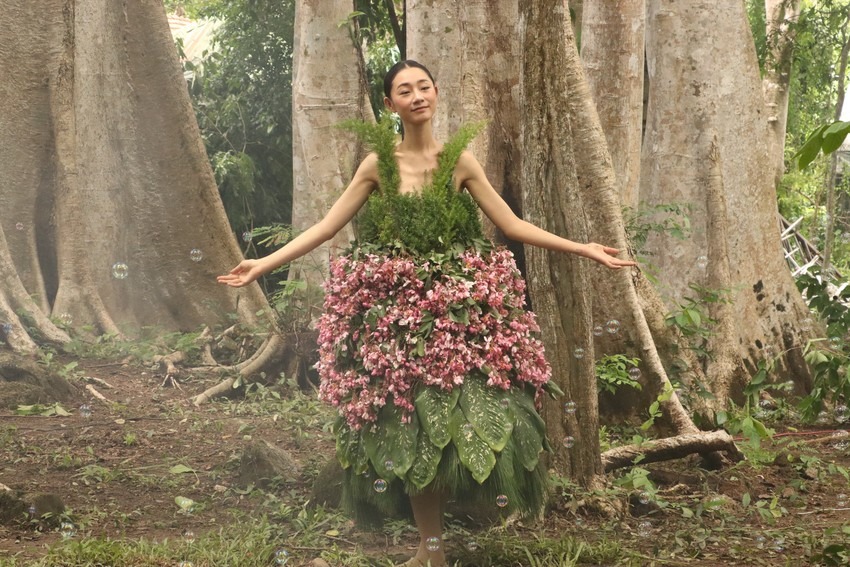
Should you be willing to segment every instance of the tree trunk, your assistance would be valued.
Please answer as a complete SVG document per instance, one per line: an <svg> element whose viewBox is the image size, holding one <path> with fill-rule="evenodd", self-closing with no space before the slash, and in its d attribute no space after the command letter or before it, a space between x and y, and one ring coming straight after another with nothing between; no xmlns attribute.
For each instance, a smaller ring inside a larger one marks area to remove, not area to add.
<svg viewBox="0 0 850 567"><path fill-rule="evenodd" d="M0 146L0 175L5 183L0 199L0 261L5 281L0 291L0 312L13 327L13 349L30 351L33 346L14 311L28 317L43 336L59 342L68 338L47 319L48 314L72 322L73 327L92 325L97 331L131 332L145 325L170 330L190 330L222 320L228 312L238 311L243 321L258 322L255 313L267 305L257 285L236 293L216 284L214 276L237 263L242 255L230 230L199 133L162 4L157 0L114 3L101 0L8 0L0 14L0 76L4 77L0 130L9 142Z"/></svg>
<svg viewBox="0 0 850 567"><path fill-rule="evenodd" d="M374 120L368 97L363 61L356 39L358 35L354 19L346 25L340 25L354 10L353 2L326 2L311 0L296 3L293 73L293 202L292 225L295 230L304 230L321 220L349 182L364 155L355 136L335 126L347 119ZM295 263L289 277L319 285L326 276L330 256L335 250L346 246L353 237L353 228L349 225L328 242Z"/></svg>
<svg viewBox="0 0 850 567"><path fill-rule="evenodd" d="M482 164L489 180L517 214L522 214L519 187L521 157L518 144L520 107L519 94L519 43L503 40L517 35L518 10L516 2L489 2L482 0L459 3L412 0L408 14L408 49L411 57L428 66L437 80L440 91L440 100L435 121L435 136L444 141L463 123L488 120L486 130L471 143L470 149ZM486 223L490 235L500 239L491 223ZM435 17L434 4L439 4L442 16ZM521 254L521 247L515 247L514 254Z"/></svg>
<svg viewBox="0 0 850 567"><path fill-rule="evenodd" d="M570 35L570 45L564 33L570 27L565 13L563 0L520 0L520 10L522 57L522 99L525 105L522 123L522 142L523 154L522 183L523 211L527 220L543 228L577 241L585 241L587 234L583 204L577 187L568 104L571 93L566 79L565 52L567 48L575 49ZM599 454L597 397L590 327L590 282L587 276L587 264L577 257L526 246L527 276L534 309L537 313L554 378L566 393L565 400L544 402L543 413L551 439L556 442L555 469L585 487L596 487L600 482L602 469ZM578 410L572 413L563 412L563 401L575 401Z"/></svg>
<svg viewBox="0 0 850 567"><path fill-rule="evenodd" d="M789 97L790 76L795 35L794 27L800 15L800 0L765 0L766 28L769 50L762 83L764 98L767 109L767 118L770 136L770 152L773 160L775 187L779 188L779 183L784 173L784 156Z"/></svg>
<svg viewBox="0 0 850 567"><path fill-rule="evenodd" d="M593 288L602 298L615 297L617 301L601 300L593 303L593 319L596 326L603 326L608 321L618 321L620 329L614 333L603 332L603 336L594 339L594 351L596 359L605 354L623 353L640 357L644 387L641 407L645 407L660 394L673 389L665 365L672 368L674 359L684 359L689 369L679 378L696 382L701 379L701 371L694 356L689 351L676 349L677 337L665 326L663 314L665 310L653 286L640 272L629 270L611 271L600 266L591 266ZM628 245L611 157L606 146L604 135L570 28L567 32L568 48L565 55L565 76L570 94L568 104L571 122L571 135L576 158L577 180L589 227L590 240L605 243L621 250L621 257L628 254ZM664 396L660 405L667 425L676 434L692 433L698 431L677 395Z"/></svg>
<svg viewBox="0 0 850 567"><path fill-rule="evenodd" d="M648 246L654 249L661 285L670 290L670 303L679 303L689 292L689 284L706 285L708 273L725 260L730 267L729 297L734 303L734 329L738 353L751 371L764 355L767 344L780 353L777 378L807 383L811 373L802 356L801 346L807 338L799 323L809 314L785 263L778 230L773 161L765 141L769 136L755 50L742 1L727 5L705 0L685 4L671 0L648 0L647 55L649 74L649 103L641 172L641 198L650 204L689 203L692 232L690 239L676 240L666 234L649 237ZM717 134L721 176L727 205L726 232L729 242L708 241L717 235L709 231L704 180L710 176L711 162L704 148L713 131ZM707 265L697 259L709 253Z"/></svg>
<svg viewBox="0 0 850 567"><path fill-rule="evenodd" d="M825 272L829 269L834 246L836 206L836 196L835 185L838 165L837 152L833 152L829 157L829 163L826 173L824 188L826 196L826 225L823 252L823 268ZM850 17L847 18L840 33L843 40L839 59L837 83L837 98L833 118L836 121L840 120L845 98L846 76L848 61L848 55L850 55L850 38L847 38L848 25L850 25Z"/></svg>
<svg viewBox="0 0 850 567"><path fill-rule="evenodd" d="M583 13L581 56L590 88L607 142L617 180L622 204L637 210L642 133L644 80L645 0L628 0L615 3L608 0L585 0Z"/></svg>

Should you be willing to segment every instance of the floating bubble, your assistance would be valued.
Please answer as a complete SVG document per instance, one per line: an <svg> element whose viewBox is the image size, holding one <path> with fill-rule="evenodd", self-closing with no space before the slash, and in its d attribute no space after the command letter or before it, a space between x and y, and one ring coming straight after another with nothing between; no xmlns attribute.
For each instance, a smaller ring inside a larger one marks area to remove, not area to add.
<svg viewBox="0 0 850 567"><path fill-rule="evenodd" d="M500 400L500 406L504 409L508 409L510 405L510 401L506 398L502 398L504 399Z"/></svg>
<svg viewBox="0 0 850 567"><path fill-rule="evenodd" d="M785 541L784 538L776 538L773 542L773 547L774 551L779 552L785 551L784 550Z"/></svg>
<svg viewBox="0 0 850 567"><path fill-rule="evenodd" d="M652 524L648 521L643 521L638 524L637 532L640 537L647 537L651 535L652 531Z"/></svg>
<svg viewBox="0 0 850 567"><path fill-rule="evenodd" d="M641 369L637 367L633 367L629 369L628 373L631 379L636 381L640 378L641 374Z"/></svg>
<svg viewBox="0 0 850 567"><path fill-rule="evenodd" d="M61 324L65 326L71 326L73 320L71 315L70 314L66 312L59 315L58 319Z"/></svg>
<svg viewBox="0 0 850 567"><path fill-rule="evenodd" d="M84 418L90 418L92 414L92 410L90 405L86 404L84 404L80 406L79 411L79 415Z"/></svg>
<svg viewBox="0 0 850 567"><path fill-rule="evenodd" d="M384 464L385 469L389 471L392 471L394 468L394 462L391 460L386 460Z"/></svg>
<svg viewBox="0 0 850 567"><path fill-rule="evenodd" d="M246 231L242 233L242 238L243 242L247 243L251 242L252 238L252 232L250 231Z"/></svg>
<svg viewBox="0 0 850 567"><path fill-rule="evenodd" d="M801 330L805 332L808 332L812 330L813 326L813 321L812 319L807 317L801 321Z"/></svg>
<svg viewBox="0 0 850 567"><path fill-rule="evenodd" d="M475 541L469 541L466 545L468 551L473 552L477 551L479 547L479 544Z"/></svg>
<svg viewBox="0 0 850 567"><path fill-rule="evenodd" d="M280 549L275 552L274 556L275 564L278 565L286 565L290 559L290 555L288 551L284 549Z"/></svg>
<svg viewBox="0 0 850 567"><path fill-rule="evenodd" d="M563 446L568 449L569 449L573 447L575 443L575 441L574 437L570 436L566 436L563 441Z"/></svg>
<svg viewBox="0 0 850 567"><path fill-rule="evenodd" d="M592 331L593 335L598 337L603 335L604 331L604 329L602 325L597 325L595 326L594 326Z"/></svg>
<svg viewBox="0 0 850 567"><path fill-rule="evenodd" d="M845 430L838 430L834 432L833 431L832 437L836 439L840 439L850 437L850 432L849 432Z"/></svg>
<svg viewBox="0 0 850 567"><path fill-rule="evenodd" d="M28 513L31 517L35 517L37 514L37 508L34 506L36 505L30 505L28 509Z"/></svg>
<svg viewBox="0 0 850 567"><path fill-rule="evenodd" d="M840 349L842 341L840 337L834 336L829 339L830 344L833 348Z"/></svg>
<svg viewBox="0 0 850 567"><path fill-rule="evenodd" d="M203 258L203 254L201 250L197 248L193 248L195 249L190 250L190 259L194 262L200 262Z"/></svg>
<svg viewBox="0 0 850 567"><path fill-rule="evenodd" d="M12 333L13 328L12 324L8 323L4 323L2 326L2 330L5 335L8 335Z"/></svg>
<svg viewBox="0 0 850 567"><path fill-rule="evenodd" d="M576 402L572 401L567 401L569 402L565 402L564 407L565 412L570 415L575 414L577 407L577 406Z"/></svg>
<svg viewBox="0 0 850 567"><path fill-rule="evenodd" d="M644 505L648 504L651 500L651 496L648 491L643 491L639 493L638 498L639 502Z"/></svg>
<svg viewBox="0 0 850 567"><path fill-rule="evenodd" d="M387 490L388 484L384 479L378 479L374 480L373 486L374 490L378 493L383 493Z"/></svg>
<svg viewBox="0 0 850 567"><path fill-rule="evenodd" d="M615 319L612 319L606 322L605 329L609 334L617 334L619 331L621 326L619 321Z"/></svg>
<svg viewBox="0 0 850 567"><path fill-rule="evenodd" d="M577 347L576 349L575 347L573 354L576 359L582 359L584 356L585 352L583 348L579 347Z"/></svg>
<svg viewBox="0 0 850 567"><path fill-rule="evenodd" d="M195 533L191 530L187 529L182 532L182 536L186 541L190 543L194 542L195 538Z"/></svg>
<svg viewBox="0 0 850 567"><path fill-rule="evenodd" d="M62 522L60 525L60 534L63 539L68 539L73 538L76 534L76 529L73 523L69 522Z"/></svg>
<svg viewBox="0 0 850 567"><path fill-rule="evenodd" d="M847 421L850 414L846 405L840 405L835 408L834 412L835 420L839 423L843 423Z"/></svg>
<svg viewBox="0 0 850 567"><path fill-rule="evenodd" d="M843 493L841 493L836 496L836 504L838 508L846 507L848 502L847 495Z"/></svg>
<svg viewBox="0 0 850 567"><path fill-rule="evenodd" d="M507 506L509 501L507 496L505 495L498 495L496 499L496 504L498 507L503 508Z"/></svg>
<svg viewBox="0 0 850 567"><path fill-rule="evenodd" d="M765 536L760 534L754 538L756 546L756 547L761 548L763 548L765 544L766 540Z"/></svg>
<svg viewBox="0 0 850 567"><path fill-rule="evenodd" d="M850 243L850 233L846 232L842 232L844 233L841 233L840 238L841 242L846 243Z"/></svg>
<svg viewBox="0 0 850 567"><path fill-rule="evenodd" d="M696 263L697 267L701 269L706 269L708 265L709 261L708 257L704 255L702 255L697 258Z"/></svg>
<svg viewBox="0 0 850 567"><path fill-rule="evenodd" d="M193 563L190 561L181 561L178 563L178 567L194 567Z"/></svg>
<svg viewBox="0 0 850 567"><path fill-rule="evenodd" d="M829 422L829 418L828 414L824 411L821 411L817 416L815 422L815 423L820 424L825 424Z"/></svg>
<svg viewBox="0 0 850 567"><path fill-rule="evenodd" d="M129 272L128 265L123 262L115 262L112 267L112 272L113 278L121 280L128 278Z"/></svg>
<svg viewBox="0 0 850 567"><path fill-rule="evenodd" d="M24 223L20 222L18 222L17 224L16 222L15 228L19 231L23 231L25 227Z"/></svg>
<svg viewBox="0 0 850 567"><path fill-rule="evenodd" d="M440 538L436 537L430 537L426 539L426 549L430 552L435 552L439 550L441 545Z"/></svg>

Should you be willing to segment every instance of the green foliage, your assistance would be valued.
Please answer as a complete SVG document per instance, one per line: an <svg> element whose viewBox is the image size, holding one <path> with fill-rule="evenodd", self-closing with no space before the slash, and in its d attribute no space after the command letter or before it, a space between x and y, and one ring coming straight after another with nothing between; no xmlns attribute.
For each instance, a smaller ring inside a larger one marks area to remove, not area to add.
<svg viewBox="0 0 850 567"><path fill-rule="evenodd" d="M822 151L824 155L830 154L839 148L850 131L850 122L836 121L821 126L814 130L807 138L805 142L800 148L792 157L795 164L798 169L805 169L818 155Z"/></svg>
<svg viewBox="0 0 850 567"><path fill-rule="evenodd" d="M207 54L200 66L187 64L193 74L190 90L199 125L231 225L237 234L256 226L290 221L291 216L292 174L291 92L294 7L292 0L209 0L196 12L201 16L219 19L223 22L215 34L212 52Z"/></svg>
<svg viewBox="0 0 850 567"><path fill-rule="evenodd" d="M745 404L740 410L726 411L718 411L715 416L717 425L723 428L732 435L740 434L746 437L754 448L758 448L762 440L768 439L773 436L773 430L766 427L764 423L755 417L759 402L759 393L770 387L767 381L769 368L764 361L759 361L758 369L744 389L745 399Z"/></svg>
<svg viewBox="0 0 850 567"><path fill-rule="evenodd" d="M625 386L640 390L642 389L642 385L636 379L632 378L629 372L629 368L637 368L640 362L639 358L629 358L621 354L615 354L613 355L606 355L599 359L595 364L595 371L597 379L597 391L602 392L615 393L620 387Z"/></svg>
<svg viewBox="0 0 850 567"><path fill-rule="evenodd" d="M850 286L846 286L834 295L829 289L826 278L822 277L816 268L809 273L804 273L798 276L796 282L801 292L805 294L811 308L816 311L826 327L830 340L817 340L808 342L804 351L804 357L813 370L813 385L811 391L801 400L800 410L804 419L808 421L814 421L822 410L825 403L846 403L850 398L850 354L846 337L850 336L850 308L847 304L850 300Z"/></svg>
<svg viewBox="0 0 850 567"><path fill-rule="evenodd" d="M692 349L700 357L708 359L711 355L708 342L714 333L714 327L717 321L708 314L708 305L719 303L730 303L729 290L722 289L715 290L691 283L688 287L696 294L686 296L678 306L665 317L665 325L672 327L676 327L688 341L688 348Z"/></svg>
<svg viewBox="0 0 850 567"><path fill-rule="evenodd" d="M624 207L623 214L625 229L638 257L654 255L645 249L647 239L653 234L664 234L680 240L689 238L691 230L690 224L691 204L675 203L655 205L648 205L642 202L638 208Z"/></svg>

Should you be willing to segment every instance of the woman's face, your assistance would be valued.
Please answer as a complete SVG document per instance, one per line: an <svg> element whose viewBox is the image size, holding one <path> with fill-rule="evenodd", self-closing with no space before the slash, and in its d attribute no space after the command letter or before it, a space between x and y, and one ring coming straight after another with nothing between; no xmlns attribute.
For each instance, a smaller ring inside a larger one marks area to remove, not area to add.
<svg viewBox="0 0 850 567"><path fill-rule="evenodd" d="M384 99L385 105L392 111L398 113L404 123L422 123L431 120L436 110L437 95L438 91L436 86L422 69L413 67L403 69L395 76L389 98Z"/></svg>

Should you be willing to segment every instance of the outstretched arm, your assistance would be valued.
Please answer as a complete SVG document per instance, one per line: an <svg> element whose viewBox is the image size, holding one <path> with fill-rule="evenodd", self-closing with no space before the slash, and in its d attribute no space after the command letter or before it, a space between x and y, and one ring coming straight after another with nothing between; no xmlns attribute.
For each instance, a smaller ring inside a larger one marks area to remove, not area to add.
<svg viewBox="0 0 850 567"><path fill-rule="evenodd" d="M634 261L616 259L619 250L596 243L577 243L555 235L517 217L507 204L495 190L487 179L484 170L471 152L465 151L459 160L455 172L462 186L466 188L490 220L509 238L528 244L552 250L571 253L591 259L613 269L637 265Z"/></svg>
<svg viewBox="0 0 850 567"><path fill-rule="evenodd" d="M309 228L278 250L260 259L246 259L241 262L227 274L218 276L217 282L233 287L242 287L254 281L265 274L308 253L331 238L350 221L367 200L371 192L377 185L377 156L371 153L361 164L350 184L321 221Z"/></svg>

